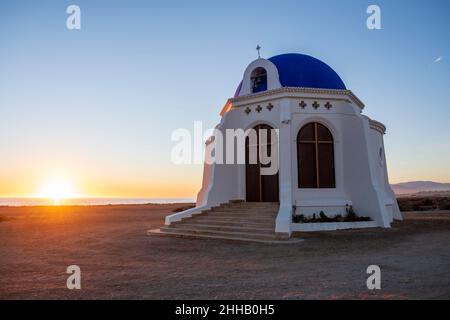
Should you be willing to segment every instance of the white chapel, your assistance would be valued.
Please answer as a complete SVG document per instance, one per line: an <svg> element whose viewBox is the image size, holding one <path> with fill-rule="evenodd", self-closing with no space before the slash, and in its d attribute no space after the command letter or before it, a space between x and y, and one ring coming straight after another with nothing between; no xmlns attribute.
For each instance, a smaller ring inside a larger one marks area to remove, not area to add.
<svg viewBox="0 0 450 320"><path fill-rule="evenodd" d="M270 175L260 174L264 166L260 163L229 164L225 163L205 163L202 186L198 194L195 208L167 216L166 225L160 232L174 235L264 241L280 241L290 238L293 232L373 227L389 228L394 219L402 219L394 194L389 184L383 140L386 129L383 124L364 115L364 103L347 87L339 76L330 66L315 58L304 54L289 53L275 56L268 59L259 58L248 65L234 96L227 101L221 112L221 120L216 129L224 133L228 129L254 129L258 132L263 129L277 129L277 141L278 171ZM327 221L318 217L345 217L350 212L355 216L365 217L365 221L338 219ZM247 141L244 147L247 155L250 148L256 148Z"/></svg>

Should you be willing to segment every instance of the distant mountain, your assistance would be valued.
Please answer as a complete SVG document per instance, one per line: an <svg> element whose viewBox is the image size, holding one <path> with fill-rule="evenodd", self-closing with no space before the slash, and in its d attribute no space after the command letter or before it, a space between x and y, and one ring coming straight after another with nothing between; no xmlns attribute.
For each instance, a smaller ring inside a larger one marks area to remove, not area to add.
<svg viewBox="0 0 450 320"><path fill-rule="evenodd" d="M414 181L412 182L407 182L403 183L391 184L391 186L395 194L399 195L406 194L414 194L419 192L440 191L450 191L450 183L441 183L430 181Z"/></svg>

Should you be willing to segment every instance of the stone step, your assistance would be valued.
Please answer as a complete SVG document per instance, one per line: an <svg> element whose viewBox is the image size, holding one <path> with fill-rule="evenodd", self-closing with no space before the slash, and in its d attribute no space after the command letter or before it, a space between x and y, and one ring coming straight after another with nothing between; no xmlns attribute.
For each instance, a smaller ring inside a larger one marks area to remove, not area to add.
<svg viewBox="0 0 450 320"><path fill-rule="evenodd" d="M272 215L267 215L247 214L239 214L219 213L204 213L206 214L202 214L202 216L207 217L220 217L232 219L237 219L241 218L255 220L260 219L271 220L275 220L277 216L276 214Z"/></svg>
<svg viewBox="0 0 450 320"><path fill-rule="evenodd" d="M188 221L215 221L223 223L227 223L248 224L254 224L271 225L275 225L275 218L271 219L265 219L259 218L257 219L253 218L239 217L241 218L230 217L226 217L216 216L218 217L210 216L205 216L203 217L189 218L181 220L182 221L179 222L184 223Z"/></svg>
<svg viewBox="0 0 450 320"><path fill-rule="evenodd" d="M253 209L249 210L239 209L232 209L234 210L228 209L229 210L223 209L216 209L218 210L214 210L202 211L202 213L214 213L212 214L219 213L225 213L223 214L229 213L234 214L253 215L276 215L278 212L278 210L261 210Z"/></svg>
<svg viewBox="0 0 450 320"><path fill-rule="evenodd" d="M233 208L250 209L254 208L261 209L277 209L279 208L279 204L273 204L269 203L265 204L266 203L258 204L250 204L244 203L242 204L224 204L220 206L213 207L213 209L216 208Z"/></svg>
<svg viewBox="0 0 450 320"><path fill-rule="evenodd" d="M278 212L260 212L254 211L256 212L236 211L212 211L208 212L205 212L201 214L212 215L233 216L240 216L259 217L276 217L277 213Z"/></svg>
<svg viewBox="0 0 450 320"><path fill-rule="evenodd" d="M174 224L172 228L182 229L186 229L212 231L221 231L240 232L260 234L274 234L275 228L267 227L250 227L246 225L244 226L232 226L213 224L200 224L193 222L188 223Z"/></svg>
<svg viewBox="0 0 450 320"><path fill-rule="evenodd" d="M159 235L165 235L196 238L219 239L235 240L272 243L286 243L287 239L280 239L275 233L275 222L279 207L279 203L264 203L234 202L221 205L188 218L185 218L168 226L163 227L157 231L153 230L149 232Z"/></svg>
<svg viewBox="0 0 450 320"><path fill-rule="evenodd" d="M251 206L266 205L279 205L279 202L253 202L245 201L235 202L231 201L233 202L224 203L221 205L247 205Z"/></svg>
<svg viewBox="0 0 450 320"><path fill-rule="evenodd" d="M252 227L275 228L275 221L262 222L253 220L244 220L224 219L216 218L216 219L204 217L200 218L194 218L183 220L179 222L173 224L185 223L206 224L211 224L229 226L239 226L244 227L242 226Z"/></svg>
<svg viewBox="0 0 450 320"><path fill-rule="evenodd" d="M213 208L203 212L214 212L218 211L225 212L256 212L267 213L278 212L278 208L239 208L231 207L227 208L221 207L217 207L219 208Z"/></svg>
<svg viewBox="0 0 450 320"><path fill-rule="evenodd" d="M179 222L180 223L185 223L188 221L209 221L214 222L216 221L222 223L227 223L248 224L252 224L271 225L275 225L275 218L271 219L253 218L239 217L241 218L229 217L225 217L217 216L219 217L208 216L204 216L206 217L188 218L184 219Z"/></svg>
<svg viewBox="0 0 450 320"><path fill-rule="evenodd" d="M207 230L203 230L184 228L183 229L171 227L162 227L160 230L167 233L175 233L180 232L190 234L195 236L196 235L219 236L223 236L229 238L243 238L263 240L276 240L276 236L275 233L271 234L264 234L244 232L230 231Z"/></svg>
<svg viewBox="0 0 450 320"><path fill-rule="evenodd" d="M268 211L256 210L238 210L232 209L234 210L227 210L222 209L218 210L214 210L204 211L201 213L213 213L211 214L219 213L228 214L226 213L237 214L254 215L252 214L261 215L274 215L278 214L278 211L273 211L266 210Z"/></svg>
<svg viewBox="0 0 450 320"><path fill-rule="evenodd" d="M280 205L279 203L269 202L243 202L241 203L225 203L220 205L220 206L241 207L275 207Z"/></svg>
<svg viewBox="0 0 450 320"><path fill-rule="evenodd" d="M202 212L236 212L247 213L245 212L252 213L277 213L278 211L278 209L272 209L254 208L216 208L212 210L206 210Z"/></svg>
<svg viewBox="0 0 450 320"><path fill-rule="evenodd" d="M211 215L206 214L208 215L202 215L203 218L214 219L223 219L227 220L236 221L246 220L254 222L264 222L262 223L271 222L275 222L276 218L276 216L259 216L229 215L217 215L209 214ZM198 220L201 217L197 217Z"/></svg>
<svg viewBox="0 0 450 320"><path fill-rule="evenodd" d="M298 243L303 241L303 239L293 238L286 240L263 240L244 237L240 237L236 236L229 237L221 235L211 235L193 234L185 232L182 230L174 232L170 232L168 233L163 231L159 229L148 230L148 235L155 236L160 236L167 237L165 236L193 239L216 240L238 241L243 242L249 242L269 244L293 244Z"/></svg>

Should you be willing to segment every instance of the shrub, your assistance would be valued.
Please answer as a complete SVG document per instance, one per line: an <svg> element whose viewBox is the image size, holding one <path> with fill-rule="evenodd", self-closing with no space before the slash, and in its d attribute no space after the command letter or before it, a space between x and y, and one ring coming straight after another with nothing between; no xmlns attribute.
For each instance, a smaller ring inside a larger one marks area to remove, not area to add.
<svg viewBox="0 0 450 320"><path fill-rule="evenodd" d="M344 219L344 221L349 222L357 221L357 216L352 206L350 206L346 208L347 213Z"/></svg>
<svg viewBox="0 0 450 320"><path fill-rule="evenodd" d="M322 222L330 222L334 219L330 219L323 211L320 211L319 215L321 223Z"/></svg>
<svg viewBox="0 0 450 320"><path fill-rule="evenodd" d="M349 208L345 217L339 214L333 217L328 217L322 210L319 214L319 216L317 219L316 213L313 213L312 217L306 217L302 214L293 216L293 223L315 223L338 222L350 222L369 221L373 220L369 217L360 217L356 215L353 209Z"/></svg>
<svg viewBox="0 0 450 320"><path fill-rule="evenodd" d="M296 223L302 223L306 221L305 216L302 214L298 215L294 215L293 218L293 222Z"/></svg>

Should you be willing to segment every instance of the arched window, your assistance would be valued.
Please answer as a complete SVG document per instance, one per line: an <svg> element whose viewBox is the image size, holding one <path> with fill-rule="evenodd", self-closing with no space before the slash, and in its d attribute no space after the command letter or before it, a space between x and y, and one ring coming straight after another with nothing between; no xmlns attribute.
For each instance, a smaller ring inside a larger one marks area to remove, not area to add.
<svg viewBox="0 0 450 320"><path fill-rule="evenodd" d="M297 151L298 173L298 182L299 188L335 188L335 179L334 156L333 138L331 132L322 124L314 122L315 123L309 123L302 127L297 137Z"/></svg>
<svg viewBox="0 0 450 320"><path fill-rule="evenodd" d="M251 87L252 93L262 92L267 90L267 73L265 69L261 67L257 67L259 68L254 69L251 75Z"/></svg>

